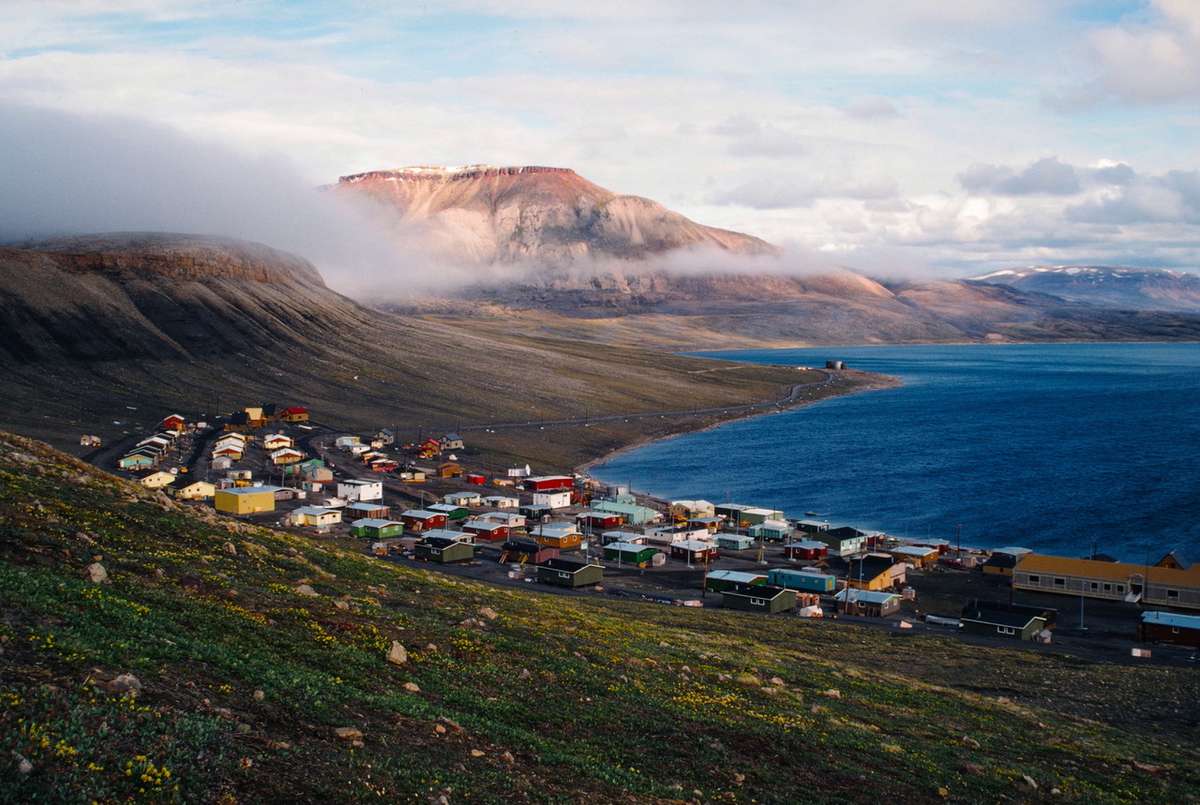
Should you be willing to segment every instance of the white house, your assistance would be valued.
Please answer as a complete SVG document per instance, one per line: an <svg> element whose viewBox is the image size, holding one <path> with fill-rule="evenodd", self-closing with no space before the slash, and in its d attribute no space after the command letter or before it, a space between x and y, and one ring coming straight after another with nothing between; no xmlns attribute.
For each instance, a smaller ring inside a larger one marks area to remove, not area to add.
<svg viewBox="0 0 1200 805"><path fill-rule="evenodd" d="M496 509L518 509L520 504L519 498L496 495L483 497L483 504Z"/></svg>
<svg viewBox="0 0 1200 805"><path fill-rule="evenodd" d="M457 491L446 494L443 499L445 503L466 507L473 507L480 506L482 502L480 495L476 492L464 491Z"/></svg>
<svg viewBox="0 0 1200 805"><path fill-rule="evenodd" d="M351 502L363 502L383 499L383 486L382 481L376 481L353 479L338 482L337 496Z"/></svg>
<svg viewBox="0 0 1200 805"><path fill-rule="evenodd" d="M487 512L477 515L477 519L497 523L508 526L510 529L523 528L527 525L527 521L525 516L516 512L506 511L494 511L492 512Z"/></svg>
<svg viewBox="0 0 1200 805"><path fill-rule="evenodd" d="M565 508L570 507L571 503L571 494L568 490L561 492L537 492L533 494L533 505L537 505L546 506L552 509Z"/></svg>
<svg viewBox="0 0 1200 805"><path fill-rule="evenodd" d="M358 436L350 435L344 435L336 438L335 445L337 448L345 450L350 448L351 446L360 444L362 439Z"/></svg>

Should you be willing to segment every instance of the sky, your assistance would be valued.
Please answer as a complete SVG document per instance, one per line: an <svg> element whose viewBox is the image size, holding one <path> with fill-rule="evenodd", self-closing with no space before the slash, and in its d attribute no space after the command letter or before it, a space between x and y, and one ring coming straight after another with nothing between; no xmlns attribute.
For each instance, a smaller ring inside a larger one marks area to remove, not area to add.
<svg viewBox="0 0 1200 805"><path fill-rule="evenodd" d="M329 183L345 173L415 164L533 164L567 166L608 189L651 197L703 223L737 229L874 272L969 275L1017 264L1100 263L1200 269L1200 1L967 0L727 2L700 0L586 3L545 0L452 0L444 3L91 0L6 3L0 19L0 106L65 114L87 123L101 118L109 142L117 119L194 143L177 158L216 149L303 186ZM79 137L39 143L36 137L10 152L43 151L33 165L54 160L53 147L81 149ZM130 149L155 147L130 133Z"/></svg>

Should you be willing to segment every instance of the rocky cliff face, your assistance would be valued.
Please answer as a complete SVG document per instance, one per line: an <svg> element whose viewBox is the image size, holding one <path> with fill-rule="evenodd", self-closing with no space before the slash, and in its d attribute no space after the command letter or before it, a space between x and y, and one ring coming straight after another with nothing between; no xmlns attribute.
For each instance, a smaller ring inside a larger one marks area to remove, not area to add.
<svg viewBox="0 0 1200 805"><path fill-rule="evenodd" d="M646 198L616 194L590 182L569 169L534 166L506 167L474 165L454 168L424 166L368 172L342 177L332 191L372 202L387 213L396 227L421 226L436 252L454 260L487 263L531 262L557 264L573 262L587 257L637 259L686 248L711 248L738 254L763 254L775 252L774 247L752 236L701 225Z"/></svg>

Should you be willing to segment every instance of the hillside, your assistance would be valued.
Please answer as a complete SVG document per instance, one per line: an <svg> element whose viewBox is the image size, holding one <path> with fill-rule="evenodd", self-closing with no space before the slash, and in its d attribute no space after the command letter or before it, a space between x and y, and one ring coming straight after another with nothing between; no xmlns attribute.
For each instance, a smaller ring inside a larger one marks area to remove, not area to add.
<svg viewBox="0 0 1200 805"><path fill-rule="evenodd" d="M980 647L928 634L899 640L882 631L832 623L502 589L362 556L354 546L271 531L174 503L23 438L0 433L0 755L0 801L333 801L878 802L951 801L1186 802L1200 789L1195 675L1186 669L1094 664L1054 654ZM388 662L395 642L406 650L403 663Z"/></svg>
<svg viewBox="0 0 1200 805"><path fill-rule="evenodd" d="M368 204L385 226L402 235L396 256L410 258L415 248L453 265L455 280L429 298L414 299L410 273L374 280L368 303L412 315L468 324L501 335L514 322L544 335L676 349L824 344L1090 340L1200 340L1200 294L1174 293L1144 287L1140 304L1112 305L1095 295L1059 293L1055 288L965 281L882 282L843 267L800 265L773 245L744 234L703 226L648 199L612 193L566 168L473 166L417 167L372 171L343 177L327 191Z"/></svg>
<svg viewBox="0 0 1200 805"><path fill-rule="evenodd" d="M741 367L630 348L597 349L566 334L557 338L513 327L497 331L370 310L327 288L314 267L298 258L258 245L219 239L163 234L123 233L0 250L0 363L7 385L0 402L0 424L66 445L86 431L114 439L152 425L164 411L175 409L197 419L264 400L307 405L319 420L365 429L395 424L407 439L421 431L480 423L523 421L741 405L783 397L790 385L817 378L787 368ZM656 421L604 423L552 439L480 434L475 443L488 442L517 458L567 467L642 437L712 423L719 416L671 417Z"/></svg>
<svg viewBox="0 0 1200 805"><path fill-rule="evenodd" d="M773 253L775 248L753 236L701 225L650 200L636 196L616 194L590 182L569 169L533 166L505 167L474 165L462 167L416 167L373 171L341 177L331 191L380 204L395 225L421 225L435 252L449 258L484 263L525 261L559 263L588 258L640 258L682 248L711 248L739 254Z"/></svg>
<svg viewBox="0 0 1200 805"><path fill-rule="evenodd" d="M1172 270L1105 266L1038 266L1016 269L1003 269L973 279L977 282L1007 286L1020 290L1052 295L1067 300L1129 310L1151 310L1200 312L1200 275Z"/></svg>

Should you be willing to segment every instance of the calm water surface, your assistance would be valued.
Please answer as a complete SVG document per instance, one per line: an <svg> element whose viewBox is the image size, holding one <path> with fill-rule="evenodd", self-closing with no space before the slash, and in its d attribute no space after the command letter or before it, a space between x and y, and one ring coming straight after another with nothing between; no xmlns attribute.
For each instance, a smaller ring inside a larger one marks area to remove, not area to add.
<svg viewBox="0 0 1200 805"><path fill-rule="evenodd" d="M779 507L795 517L814 510L833 523L878 528L900 535L954 539L960 523L963 545L994 546L1017 544L1048 552L1082 556L1096 549L1133 562L1175 546L1200 562L1200 345L1071 345L857 347L706 353L714 357L787 365L823 365L825 358L842 358L855 368L901 377L903 387L840 398L804 408L742 421L656 443L616 457L593 471L599 478L669 498L698 497Z"/></svg>

